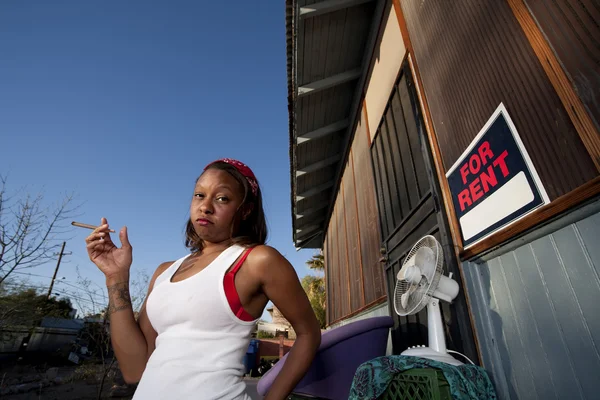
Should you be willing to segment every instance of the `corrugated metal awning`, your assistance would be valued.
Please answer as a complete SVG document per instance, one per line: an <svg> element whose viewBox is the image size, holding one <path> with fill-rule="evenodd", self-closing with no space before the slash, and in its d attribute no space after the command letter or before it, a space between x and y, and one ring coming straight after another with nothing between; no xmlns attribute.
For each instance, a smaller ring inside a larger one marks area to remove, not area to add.
<svg viewBox="0 0 600 400"><path fill-rule="evenodd" d="M290 144L292 222L294 244L299 248L319 248L322 244L326 227L332 208L349 147L364 82L382 13L384 0L328 0L324 1L304 0L286 0L288 97Z"/></svg>

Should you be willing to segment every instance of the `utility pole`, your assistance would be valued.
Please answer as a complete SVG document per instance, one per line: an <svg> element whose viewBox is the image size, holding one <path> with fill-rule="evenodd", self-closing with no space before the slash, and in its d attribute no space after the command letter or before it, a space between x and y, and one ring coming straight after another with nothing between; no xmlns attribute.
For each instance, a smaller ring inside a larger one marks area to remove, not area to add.
<svg viewBox="0 0 600 400"><path fill-rule="evenodd" d="M61 250L59 254L58 262L57 263L49 288L47 295L47 299L49 299L50 298L53 287L56 277L61 261L63 255L65 254L64 251L67 242L63 242Z"/></svg>
<svg viewBox="0 0 600 400"><path fill-rule="evenodd" d="M41 319L34 321L32 328L29 331L27 335L23 338L20 346L18 352L19 358L17 359L21 360L33 335L35 331L36 327L40 325ZM47 295L47 300L49 300L56 277L63 255L65 255L64 250L67 242L63 242L56 267L54 273Z"/></svg>

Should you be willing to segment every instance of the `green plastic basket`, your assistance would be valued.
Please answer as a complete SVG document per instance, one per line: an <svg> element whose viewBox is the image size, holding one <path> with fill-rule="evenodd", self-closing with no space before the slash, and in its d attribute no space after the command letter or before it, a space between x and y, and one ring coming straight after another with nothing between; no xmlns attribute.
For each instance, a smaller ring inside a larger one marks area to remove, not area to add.
<svg viewBox="0 0 600 400"><path fill-rule="evenodd" d="M398 373L390 383L387 389L379 398L379 400L451 400L452 398L449 385L444 376L441 370L426 368L421 369L417 368Z"/></svg>

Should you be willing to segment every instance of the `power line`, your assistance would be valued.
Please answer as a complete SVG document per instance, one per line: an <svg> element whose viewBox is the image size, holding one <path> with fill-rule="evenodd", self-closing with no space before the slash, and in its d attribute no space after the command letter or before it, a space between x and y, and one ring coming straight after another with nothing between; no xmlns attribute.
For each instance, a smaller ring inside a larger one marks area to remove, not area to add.
<svg viewBox="0 0 600 400"><path fill-rule="evenodd" d="M83 291L82 287L64 280L60 280L56 283L61 283L74 288L87 294L90 294L97 297L101 297L104 301L106 298L106 296L96 290L89 290L89 292ZM45 289L45 285L36 286L23 283L22 284L14 283L6 283L4 285L16 287L14 288L25 287L35 289Z"/></svg>
<svg viewBox="0 0 600 400"><path fill-rule="evenodd" d="M14 274L26 275L29 276L40 277L50 279L53 277L48 276L33 274L29 273L25 273L16 271L11 272Z"/></svg>
<svg viewBox="0 0 600 400"><path fill-rule="evenodd" d="M2 285L3 286L18 288L40 289L45 289L45 286L37 286L25 284L12 283L8 282L9 283L3 282Z"/></svg>
<svg viewBox="0 0 600 400"><path fill-rule="evenodd" d="M80 291L84 291L81 286L82 285L80 282L76 282L64 279L59 279L61 280L56 280L56 284L60 283L71 287L76 289ZM91 290L85 293L90 293L94 295L103 299L103 302L108 297L102 293L102 288L99 287L99 289ZM46 278L50 279L51 277L40 275L24 273L18 273L20 274L30 276ZM36 286L35 289L45 289L45 286ZM16 271L12 273L17 273ZM23 286L23 284L20 285Z"/></svg>
<svg viewBox="0 0 600 400"><path fill-rule="evenodd" d="M82 283L69 280L67 280L63 278L63 279L56 280L56 283L61 283L79 290L84 290L81 288L81 284ZM47 276L28 273L16 272L16 271L12 273L14 273L29 276L45 278L51 279L51 277ZM90 290L90 292L97 296L102 296L107 297L102 294L97 292L99 291L97 290ZM40 289L45 288L45 286L37 286L35 287ZM101 288L98 289L101 290ZM20 284L15 284L18 285Z"/></svg>
<svg viewBox="0 0 600 400"><path fill-rule="evenodd" d="M62 283L80 290L84 290L79 286L82 283L69 281L64 280L60 280L56 282L58 283ZM96 293L95 289L94 291L89 290L91 291L89 292ZM68 283L71 282L73 283Z"/></svg>
<svg viewBox="0 0 600 400"><path fill-rule="evenodd" d="M71 298L86 302L96 305L106 306L108 304L103 301L96 301L78 296L70 292L58 289L54 289L53 292L54 292L71 297ZM38 286L19 284L8 283L4 283L4 285L9 286L16 288L42 289L45 289L45 286Z"/></svg>
<svg viewBox="0 0 600 400"><path fill-rule="evenodd" d="M93 299L88 299L78 296L76 296L71 293L66 291L62 291L55 289L54 292L57 292L61 294L66 295L75 299L94 304L92 305L106 306L107 304L102 302L91 300Z"/></svg>
<svg viewBox="0 0 600 400"><path fill-rule="evenodd" d="M35 274L19 272L15 271L14 270L13 274L17 274L29 276L36 277L51 279L53 278L49 276ZM75 284L79 283L74 281L68 280L66 280L65 277L61 277L63 278L57 280L57 282L70 282L74 284Z"/></svg>
<svg viewBox="0 0 600 400"><path fill-rule="evenodd" d="M98 298L98 296L102 296L93 292L86 292L84 293L90 296L97 302L107 302L107 298L105 297L100 297L100 301ZM67 290L62 290L62 292L70 295L73 296L72 292L68 292ZM52 291L61 293L60 292L61 289L56 289L56 288ZM82 293L78 293L78 294L82 294L83 295Z"/></svg>

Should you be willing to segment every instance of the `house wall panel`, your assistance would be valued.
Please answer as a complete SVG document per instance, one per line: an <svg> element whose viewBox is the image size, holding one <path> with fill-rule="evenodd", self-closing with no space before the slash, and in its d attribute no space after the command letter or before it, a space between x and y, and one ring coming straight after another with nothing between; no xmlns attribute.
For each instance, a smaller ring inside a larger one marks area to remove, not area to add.
<svg viewBox="0 0 600 400"><path fill-rule="evenodd" d="M532 240L526 237L521 240L522 245L512 250L489 256L483 263L463 263L463 268L471 303L483 364L492 377L501 398L562 399L584 399L597 397L597 376L588 372L600 369L600 320L597 316L597 304L600 297L600 251L597 243L600 236L600 200L577 211L583 216L574 222L563 224L561 219L544 228L545 232Z"/></svg>
<svg viewBox="0 0 600 400"><path fill-rule="evenodd" d="M416 0L401 0L401 5L414 51L414 57L421 76L445 170L449 169L468 146L500 103L504 103L537 170L551 200L569 192L596 177L597 171L562 103L507 2L467 0L424 2Z"/></svg>

